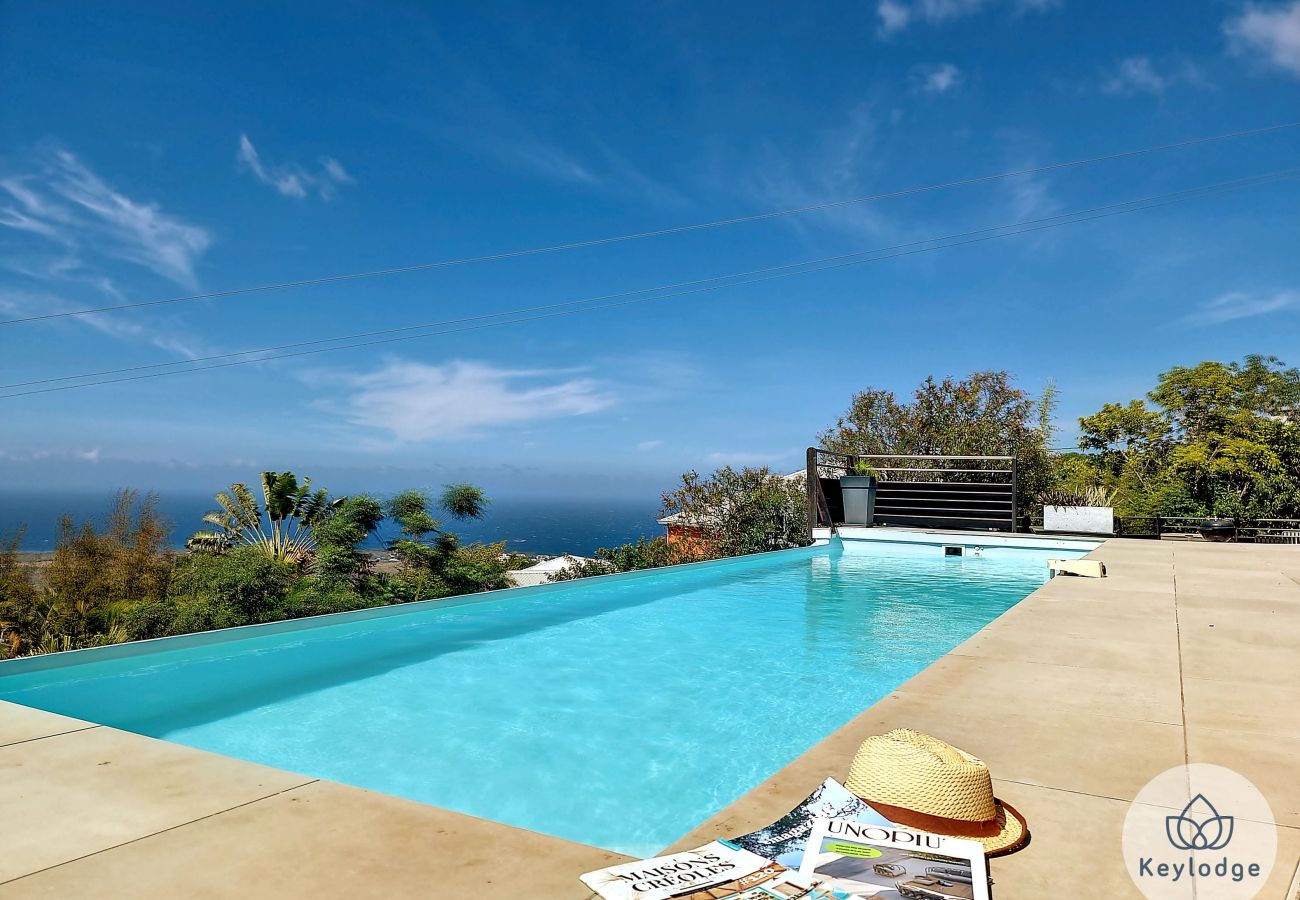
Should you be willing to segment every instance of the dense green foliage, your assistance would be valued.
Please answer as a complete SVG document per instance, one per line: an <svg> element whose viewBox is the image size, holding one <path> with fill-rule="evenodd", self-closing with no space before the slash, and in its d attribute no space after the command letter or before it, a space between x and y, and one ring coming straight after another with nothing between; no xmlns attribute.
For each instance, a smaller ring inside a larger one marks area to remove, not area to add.
<svg viewBox="0 0 1300 900"><path fill-rule="evenodd" d="M668 543L664 536L649 539L642 537L635 542L596 550L593 559L574 562L559 571L548 576L548 581L557 582L592 576L654 568L685 561Z"/></svg>
<svg viewBox="0 0 1300 900"><path fill-rule="evenodd" d="M96 529L90 522L79 525L66 515L60 522L60 537L50 562L37 570L24 565L17 554L18 540L9 543L0 574L0 656L47 652L119 642L130 637L123 618L135 604L154 602L165 598L174 558L166 549L167 524L156 514L157 498L151 494L141 499L131 490L117 493L103 529Z"/></svg>
<svg viewBox="0 0 1300 900"><path fill-rule="evenodd" d="M809 544L804 479L784 477L765 468L723 468L704 478L694 471L683 473L680 486L662 495L662 511L687 531L674 542L662 537L596 550L593 560L575 563L548 577L551 582L802 546Z"/></svg>
<svg viewBox="0 0 1300 900"><path fill-rule="evenodd" d="M681 524L697 529L706 537L696 556L726 557L806 545L809 541L805 485L801 478L787 478L764 467L734 469L727 465L704 478L693 470L683 474L680 486L662 495L663 514L676 517Z"/></svg>
<svg viewBox="0 0 1300 900"><path fill-rule="evenodd" d="M1146 400L1106 404L1097 413L1081 418L1081 447L1091 453L1071 456L1059 469L1059 477L1076 488L1095 483L1114 494L1117 513L1123 516L1225 515L1245 518L1300 517L1300 372L1271 357L1248 356L1241 362L1205 362L1192 367L1176 367L1162 374Z"/></svg>
<svg viewBox="0 0 1300 900"><path fill-rule="evenodd" d="M422 491L404 491L385 502L366 496L331 498L288 472L262 474L262 503L241 483L217 495L218 511L204 518L218 530L198 533L181 555L167 550L168 524L157 516L157 497L119 492L103 527L63 519L58 544L47 565L23 561L20 534L0 545L0 658L258 623L508 587L506 572L525 562L505 552L505 544L464 546L433 517L434 500ZM448 486L437 499L437 507L459 519L484 516L488 501L480 489L464 484ZM397 567L380 564L361 547L381 526L387 514L401 532L387 547Z"/></svg>

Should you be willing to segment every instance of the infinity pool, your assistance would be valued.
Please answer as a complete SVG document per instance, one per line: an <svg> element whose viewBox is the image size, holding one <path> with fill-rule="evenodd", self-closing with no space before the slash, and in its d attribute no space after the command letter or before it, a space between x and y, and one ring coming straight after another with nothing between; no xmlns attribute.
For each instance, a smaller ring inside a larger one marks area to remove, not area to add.
<svg viewBox="0 0 1300 900"><path fill-rule="evenodd" d="M202 644L189 637L0 665L0 698L325 779L331 779L630 854L651 855L748 790L998 616L1044 581L1048 557L1078 557L1084 550L986 548L980 556L947 557L939 546L846 540L844 548L823 546L722 562L386 610L380 618L326 617L298 630L238 629Z"/></svg>

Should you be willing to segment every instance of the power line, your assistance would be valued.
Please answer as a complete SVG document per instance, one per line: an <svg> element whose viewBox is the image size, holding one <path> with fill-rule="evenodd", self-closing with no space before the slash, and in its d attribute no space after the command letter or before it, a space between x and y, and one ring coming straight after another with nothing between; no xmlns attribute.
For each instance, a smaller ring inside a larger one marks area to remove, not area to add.
<svg viewBox="0 0 1300 900"><path fill-rule="evenodd" d="M301 342L211 357L221 359L380 334L465 321L514 316L503 321L489 322L458 328L399 336L199 366L2 394L3 399L206 371L428 337L441 336L672 299L681 296L755 284L802 274L833 270L942 249L973 244L1121 214L1157 208L1212 193L1238 189L1300 176L1299 168L1252 177L1033 220L933 238L927 240L810 261L604 296L615 297L641 293L652 294L612 303L596 303L601 297L517 309L456 320ZM4 385L0 389L5 389L180 364L190 364L198 360L180 361ZM584 303L597 304L522 317L519 313ZM697 285L724 279L731 281L667 293L652 293L686 285ZM885 253L871 258L842 259L873 253ZM964 240L951 240L969 235L981 235ZM935 246L916 247L917 243Z"/></svg>
<svg viewBox="0 0 1300 900"><path fill-rule="evenodd" d="M1275 132L1300 127L1300 120L1252 129L1195 138L1173 143L1147 147L982 176L976 176L939 183L800 207L777 210L724 219L588 240L361 272L340 274L114 305L0 320L0 327L99 313L113 312L295 288L315 286L531 256L671 235L826 210L849 205L872 202L1066 169L1210 143Z"/></svg>
<svg viewBox="0 0 1300 900"><path fill-rule="evenodd" d="M507 317L547 310L591 304L642 294L655 293L778 272L801 274L792 270L894 251L1003 230L1029 226L1132 206L1185 199L1209 193L1239 189L1287 177L1293 169L1066 212L1044 217L982 228L887 246L854 251L849 253L705 278L576 299L456 318L314 339L207 356L39 379L0 385L0 390L172 367L190 366L199 363L372 337L382 336ZM423 336L416 333L410 339Z"/></svg>

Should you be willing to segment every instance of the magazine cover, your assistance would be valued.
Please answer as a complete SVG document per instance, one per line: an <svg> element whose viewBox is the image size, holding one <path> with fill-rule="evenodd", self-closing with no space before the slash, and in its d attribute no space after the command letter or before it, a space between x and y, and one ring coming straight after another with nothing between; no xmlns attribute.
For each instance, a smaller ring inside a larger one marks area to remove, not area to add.
<svg viewBox="0 0 1300 900"><path fill-rule="evenodd" d="M716 841L694 850L610 867L583 875L580 880L607 900L732 900L848 900L848 895L819 889L815 883L796 872L723 841Z"/></svg>
<svg viewBox="0 0 1300 900"><path fill-rule="evenodd" d="M784 873L788 870L746 850L721 841L715 841L695 849L656 858L625 863L584 874L580 880L607 900L664 900L677 897L721 898L735 895Z"/></svg>
<svg viewBox="0 0 1300 900"><path fill-rule="evenodd" d="M833 778L828 778L797 806L784 816L761 829L729 841L757 855L774 861L790 869L799 870L812 827L817 819L844 818L871 824L886 825L891 824Z"/></svg>
<svg viewBox="0 0 1300 900"><path fill-rule="evenodd" d="M868 900L990 900L986 862L983 847L980 843L891 826L872 825L841 818L821 820L814 826L799 874L812 882L820 882L821 887Z"/></svg>

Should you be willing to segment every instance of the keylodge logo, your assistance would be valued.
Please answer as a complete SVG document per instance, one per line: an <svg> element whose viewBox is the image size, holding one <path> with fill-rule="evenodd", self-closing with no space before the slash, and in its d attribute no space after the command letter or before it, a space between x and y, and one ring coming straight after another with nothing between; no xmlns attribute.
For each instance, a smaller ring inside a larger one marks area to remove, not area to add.
<svg viewBox="0 0 1300 900"><path fill-rule="evenodd" d="M1171 845L1180 850L1219 850L1227 846L1232 838L1234 827L1234 817L1222 815L1203 794L1196 794L1180 814L1166 817L1166 833Z"/></svg>

